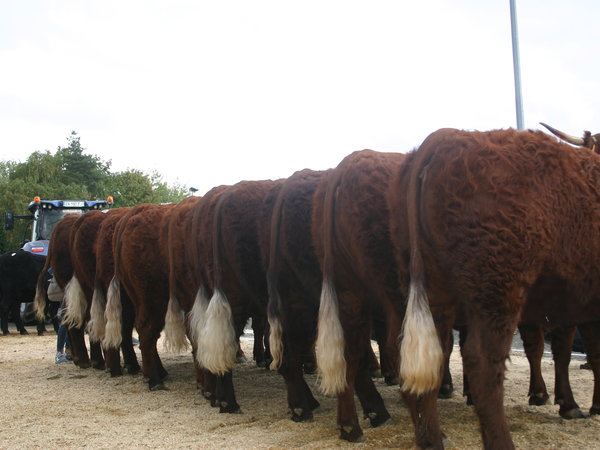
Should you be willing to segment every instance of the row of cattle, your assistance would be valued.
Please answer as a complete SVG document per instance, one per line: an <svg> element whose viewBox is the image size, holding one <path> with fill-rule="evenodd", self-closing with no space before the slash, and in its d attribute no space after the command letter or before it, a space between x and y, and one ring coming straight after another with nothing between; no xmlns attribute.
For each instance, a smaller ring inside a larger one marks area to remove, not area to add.
<svg viewBox="0 0 600 450"><path fill-rule="evenodd" d="M568 365L575 324L579 326L596 380L600 380L600 259L600 157L592 150L596 137L589 134L573 148L539 131L497 130L483 133L444 129L431 134L418 149L408 154L382 153L366 150L350 154L335 169L324 171L301 170L285 180L244 182L214 188L202 197L191 197L173 205L144 205L63 218L53 233L47 261L65 292L74 363L81 367L106 367L114 376L121 373L119 346L128 372L140 371L130 339L134 325L139 335L143 371L151 389L162 389L166 374L155 345L163 328L168 348L178 351L191 341L197 382L207 399L222 412L238 411L231 374L239 352L239 339L250 316L255 334L254 359L279 370L286 382L288 402L294 421L307 420L318 405L302 374L314 366L314 348L323 393L338 396L338 424L342 438L353 441L362 435L354 400L355 393L370 424L376 427L390 417L370 375L374 364L370 341L373 333L379 343L382 370L389 379L398 378L415 427L416 444L420 447L443 447L436 398L452 391L448 368L453 326L463 330L462 351L466 389L480 422L485 448L513 447L503 408L503 378L514 330L520 328L531 363L530 404L542 404L549 398L539 369L545 328L555 327L556 395L562 417L582 417L568 383ZM592 413L600 413L600 381L594 391ZM91 360L82 337L87 322ZM35 302L43 307L42 295Z"/></svg>

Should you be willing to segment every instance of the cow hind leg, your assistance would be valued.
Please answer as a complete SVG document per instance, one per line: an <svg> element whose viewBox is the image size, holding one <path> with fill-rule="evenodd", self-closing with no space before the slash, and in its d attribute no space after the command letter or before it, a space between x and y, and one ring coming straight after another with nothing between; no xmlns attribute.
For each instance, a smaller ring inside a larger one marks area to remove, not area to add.
<svg viewBox="0 0 600 450"><path fill-rule="evenodd" d="M442 449L444 448L437 410L437 391L432 391L418 396L406 392L402 392L403 398L411 414L411 418L415 427L415 437L417 448L422 449Z"/></svg>
<svg viewBox="0 0 600 450"><path fill-rule="evenodd" d="M8 310L2 305L0 305L0 321L2 332L3 335L7 335L9 334L8 323Z"/></svg>
<svg viewBox="0 0 600 450"><path fill-rule="evenodd" d="M44 334L47 330L43 321L36 321L36 327L38 336L43 336Z"/></svg>
<svg viewBox="0 0 600 450"><path fill-rule="evenodd" d="M286 384L288 401L288 405L291 412L291 419L296 422L301 422L311 420L313 416L312 411L317 408L319 404L312 394L303 377L302 362L302 354L301 350L297 348L292 348L288 342L285 346L283 354L283 361L279 371L284 378Z"/></svg>
<svg viewBox="0 0 600 450"><path fill-rule="evenodd" d="M91 364L84 338L84 332L82 328L69 328L68 331L69 341L71 345L72 354L73 358L73 363L80 368L85 369L90 368Z"/></svg>
<svg viewBox="0 0 600 450"><path fill-rule="evenodd" d="M585 324L579 325L579 329L581 333L588 362L592 369L594 377L594 385L592 405L589 411L590 415L600 415L600 322L593 322Z"/></svg>
<svg viewBox="0 0 600 450"><path fill-rule="evenodd" d="M133 346L132 335L134 326L135 316L131 302L124 296L122 296L122 309L121 332L122 337L121 346L121 350L123 354L124 366L125 371L130 375L134 375L139 373L141 369Z"/></svg>
<svg viewBox="0 0 600 450"><path fill-rule="evenodd" d="M559 412L560 416L565 419L585 418L585 416L575 401L571 388L569 378L569 366L571 358L571 351L575 333L575 327L563 327L552 330L552 348L553 358L555 362L555 404L560 405Z"/></svg>
<svg viewBox="0 0 600 450"><path fill-rule="evenodd" d="M91 364L92 368L99 370L105 370L106 365L102 351L101 344L98 342L90 342L90 348Z"/></svg>
<svg viewBox="0 0 600 450"><path fill-rule="evenodd" d="M211 407L218 407L219 403L217 397L217 376L213 374L207 370L203 368L199 368L202 378L201 392L204 397L210 402Z"/></svg>
<svg viewBox="0 0 600 450"><path fill-rule="evenodd" d="M354 388L357 369L357 365L355 361L348 361L346 370L347 386L345 390L338 395L337 412L337 421L340 432L340 438L352 442L360 442L363 438L363 433L358 420L354 398Z"/></svg>
<svg viewBox="0 0 600 450"><path fill-rule="evenodd" d="M463 353L465 371L468 375L472 398L479 421L481 429L483 444L485 448L501 448L505 449L514 448L504 411L503 398L503 382L505 375L505 362L508 356L517 319L505 313L501 323L490 323L486 315L479 315L475 313L467 325L469 330Z"/></svg>
<svg viewBox="0 0 600 450"><path fill-rule="evenodd" d="M140 338L140 349L142 356L142 370L144 375L148 380L149 390L167 390L166 386L163 383L167 376L167 373L163 366L157 351L156 344L161 333L147 327L138 326L137 328Z"/></svg>
<svg viewBox="0 0 600 450"><path fill-rule="evenodd" d="M368 350L359 363L355 385L356 391L363 409L365 417L369 420L372 427L376 427L384 423L390 418L390 414L385 407L381 396L376 389L372 379L370 371L371 367L371 356L372 350L368 344Z"/></svg>
<svg viewBox="0 0 600 450"><path fill-rule="evenodd" d="M232 371L230 370L223 375L217 377L217 383L216 388L217 400L220 407L220 413L236 413L240 412L240 407L236 400L232 376Z"/></svg>
<svg viewBox="0 0 600 450"><path fill-rule="evenodd" d="M104 350L105 364L108 371L111 377L115 377L122 376L123 372L120 363L120 354L118 349L113 348L109 348Z"/></svg>
<svg viewBox="0 0 600 450"><path fill-rule="evenodd" d="M14 302L11 306L11 312L15 325L17 329L21 335L26 335L29 333L28 332L25 327L20 315L20 303L18 302Z"/></svg>
<svg viewBox="0 0 600 450"><path fill-rule="evenodd" d="M444 368L443 375L440 388L438 392L438 398L443 399L447 399L451 398L454 390L452 376L450 370L450 358L453 348L453 337L452 333L448 333L448 337L446 340L444 348L445 348L444 357Z"/></svg>
<svg viewBox="0 0 600 450"><path fill-rule="evenodd" d="M268 367L265 352L264 341L265 333L265 325L266 321L264 317L265 316L255 315L252 318L252 326L254 338L253 349L253 358L255 362L258 367L263 368Z"/></svg>
<svg viewBox="0 0 600 450"><path fill-rule="evenodd" d="M549 398L546 386L542 375L541 364L544 348L544 342L543 329L537 325L525 325L523 324L519 326L519 330L526 356L528 360L530 368L529 401L529 405L540 406L546 404Z"/></svg>

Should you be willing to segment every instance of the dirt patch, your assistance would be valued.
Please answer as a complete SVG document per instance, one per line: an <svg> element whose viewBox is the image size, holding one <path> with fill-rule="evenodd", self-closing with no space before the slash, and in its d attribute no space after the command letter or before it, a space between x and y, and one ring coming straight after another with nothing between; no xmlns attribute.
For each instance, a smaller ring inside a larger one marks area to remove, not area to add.
<svg viewBox="0 0 600 450"><path fill-rule="evenodd" d="M371 428L367 421L362 422L365 442L352 444L339 440L335 424L336 400L319 395L315 376L307 376L308 382L321 405L310 423L295 423L290 420L287 410L285 387L280 375L260 369L250 362L240 364L234 371L234 383L242 414L219 414L196 391L191 354L173 355L160 352L164 365L169 372L168 391L149 392L142 375L112 378L105 372L90 369L82 370L70 363L54 364L56 335L36 336L34 328L29 327L30 336L20 336L13 330L10 336L0 336L0 376L2 411L0 418L0 449L40 448L237 448L414 448L413 428L408 412L401 401L397 386L387 386L379 379L376 384L393 418L379 428ZM512 355L507 371L505 406L514 442L518 448L600 448L600 417L568 421L558 417L558 405L535 407L527 405L528 365L521 353ZM452 371L457 389L452 399L439 401L442 429L448 435L448 448L481 448L481 441L476 417L471 407L466 406L458 388L463 378L460 357L455 349L452 356ZM570 375L575 397L585 412L592 405L593 373L578 368L582 361L575 360L571 362ZM542 365L547 386L554 386L553 361L545 357ZM251 356L251 341L243 341L244 352Z"/></svg>

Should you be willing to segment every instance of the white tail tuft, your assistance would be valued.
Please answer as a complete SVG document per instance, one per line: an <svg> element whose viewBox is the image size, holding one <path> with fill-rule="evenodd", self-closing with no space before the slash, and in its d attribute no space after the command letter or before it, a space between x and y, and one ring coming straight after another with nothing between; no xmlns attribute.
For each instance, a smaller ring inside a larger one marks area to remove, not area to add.
<svg viewBox="0 0 600 450"><path fill-rule="evenodd" d="M164 329L165 333L164 349L168 352L175 353L180 353L186 351L188 348L188 343L185 331L185 316L176 297L171 294L168 305L165 321L165 325Z"/></svg>
<svg viewBox="0 0 600 450"><path fill-rule="evenodd" d="M43 290L38 287L37 286L34 301L34 305L36 313L36 319L40 322L45 321L45 314L46 298Z"/></svg>
<svg viewBox="0 0 600 450"><path fill-rule="evenodd" d="M191 338L197 347L198 340L205 323L206 317L206 312L209 300L205 287L201 286L197 292L194 304L191 311L190 310L188 318Z"/></svg>
<svg viewBox="0 0 600 450"><path fill-rule="evenodd" d="M219 375L223 375L234 367L236 360L236 355L238 346L232 321L232 312L228 301L225 295L220 289L216 289L210 301L206 310L206 317L204 325L198 335L198 349L197 358L199 363L208 370L213 373Z"/></svg>
<svg viewBox="0 0 600 450"><path fill-rule="evenodd" d="M439 388L441 367L443 363L443 353L438 335L428 303L427 296L422 283L411 283L406 313L403 324L403 332L400 347L400 375L402 382L402 390L416 395L421 395Z"/></svg>
<svg viewBox="0 0 600 450"><path fill-rule="evenodd" d="M62 322L70 328L82 328L87 308L87 300L78 279L75 274L67 284L65 288L65 299L66 311Z"/></svg>
<svg viewBox="0 0 600 450"><path fill-rule="evenodd" d="M316 344L316 349L317 363L320 375L320 389L326 395L336 395L342 392L346 389L346 363L344 355L345 349L345 343L344 334L339 317L337 295L333 283L328 280L324 280L321 293L318 323L318 334Z"/></svg>
<svg viewBox="0 0 600 450"><path fill-rule="evenodd" d="M270 327L270 333L269 338L271 357L272 355L272 361L269 367L271 371L272 370L278 370L282 363L283 353L283 349L282 334L283 334L281 321L276 317L272 317L269 315L268 319Z"/></svg>
<svg viewBox="0 0 600 450"><path fill-rule="evenodd" d="M122 306L120 296L120 282L116 275L115 275L110 283L107 295L107 303L105 313L106 323L104 339L102 344L104 348L119 348L122 341Z"/></svg>
<svg viewBox="0 0 600 450"><path fill-rule="evenodd" d="M105 334L106 320L104 313L106 308L106 299L102 286L97 285L94 290L90 312L90 319L88 323L88 329L89 337L91 342L101 342L103 339Z"/></svg>

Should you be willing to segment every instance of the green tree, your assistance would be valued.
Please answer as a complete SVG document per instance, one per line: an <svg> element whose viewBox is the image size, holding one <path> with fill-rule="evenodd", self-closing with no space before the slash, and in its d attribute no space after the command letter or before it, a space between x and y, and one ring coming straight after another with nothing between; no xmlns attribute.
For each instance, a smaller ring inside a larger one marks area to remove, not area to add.
<svg viewBox="0 0 600 450"><path fill-rule="evenodd" d="M110 172L111 162L94 155L85 154L78 135L74 130L67 139L68 143L67 147L58 147L54 155L49 151L34 151L25 162L0 161L0 212L11 210L17 215L27 215L27 206L34 196L39 196L43 199L80 199L89 200L114 196L116 207L131 206L143 203L163 203L180 201L186 196L187 187L177 184L170 187L157 172L148 175L136 168L114 174ZM0 227L0 251L15 250L28 235L28 227L31 222L16 220L13 232L5 232L4 227Z"/></svg>
<svg viewBox="0 0 600 450"><path fill-rule="evenodd" d="M103 182L110 172L111 161L103 162L99 156L83 154L84 149L81 145L79 136L73 130L67 139L69 144L67 147L58 147L55 157L60 165L60 175L59 180L66 185L76 185L85 186L90 194L95 195L103 188Z"/></svg>

